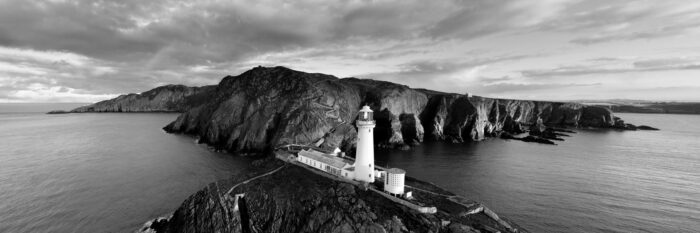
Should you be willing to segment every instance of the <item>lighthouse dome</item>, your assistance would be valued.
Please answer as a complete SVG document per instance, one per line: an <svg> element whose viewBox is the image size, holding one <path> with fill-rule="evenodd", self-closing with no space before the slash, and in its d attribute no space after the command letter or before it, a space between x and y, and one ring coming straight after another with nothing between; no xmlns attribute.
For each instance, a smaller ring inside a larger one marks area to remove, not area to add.
<svg viewBox="0 0 700 233"><path fill-rule="evenodd" d="M370 107L366 105L364 106L363 106L359 113L359 117L358 120L361 121L373 121L373 112L370 108Z"/></svg>

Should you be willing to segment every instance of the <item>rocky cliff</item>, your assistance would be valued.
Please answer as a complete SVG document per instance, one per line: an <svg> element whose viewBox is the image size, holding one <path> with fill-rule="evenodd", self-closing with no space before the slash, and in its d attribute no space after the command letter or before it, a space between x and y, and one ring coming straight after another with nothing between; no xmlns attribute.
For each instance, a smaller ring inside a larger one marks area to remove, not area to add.
<svg viewBox="0 0 700 233"><path fill-rule="evenodd" d="M489 137L508 136L528 132L534 137L538 137L549 127L585 127L631 129L637 128L612 115L612 111L606 108L575 103L499 99L440 92L422 89L413 89L404 85L367 79L346 78L342 79L329 75L300 72L283 67L256 67L237 76L226 76L217 86L189 87L178 85L163 86L140 94L130 94L75 109L70 112L184 112L175 121L165 127L168 132L190 134L199 137L201 142L232 152L251 153L268 151L278 145L297 143L305 144L314 143L323 148L332 149L336 147L352 152L356 135L354 123L358 109L366 103L375 111L376 127L374 133L378 146L407 148L427 140L435 140L451 142L478 141Z"/></svg>
<svg viewBox="0 0 700 233"><path fill-rule="evenodd" d="M355 138L354 122L358 109L366 103L375 111L376 128L374 133L376 142L382 146L405 146L418 144L424 140L442 140L450 142L476 141L506 133L515 134L531 131L542 131L548 126L621 128L610 110L605 108L574 103L568 103L498 99L447 93L412 88L394 83L364 79L348 78L340 79L330 75L306 73L282 67L256 67L237 76L227 76L210 92L208 101L193 106L165 128L168 132L185 133L198 136L202 142L233 152L263 152L278 145L315 142L323 148L339 147L345 150L352 150Z"/></svg>
<svg viewBox="0 0 700 233"><path fill-rule="evenodd" d="M478 203L463 200L436 186L409 178L407 182L432 192L414 190L415 198L429 206L438 206L438 211L434 214L422 214L416 211L365 188L326 177L297 166L276 161L262 161L263 167L254 168L230 179L213 183L186 199L169 219L162 219L149 223L141 230L145 232L315 232L321 233L344 232L486 232L527 232L514 224L499 217Z"/></svg>
<svg viewBox="0 0 700 233"><path fill-rule="evenodd" d="M182 112L195 105L199 104L207 98L207 94L214 88L213 86L197 87L189 87L181 85L166 85L138 94L133 94L122 95L112 99L103 101L93 104L77 108L70 111L74 113L93 112Z"/></svg>

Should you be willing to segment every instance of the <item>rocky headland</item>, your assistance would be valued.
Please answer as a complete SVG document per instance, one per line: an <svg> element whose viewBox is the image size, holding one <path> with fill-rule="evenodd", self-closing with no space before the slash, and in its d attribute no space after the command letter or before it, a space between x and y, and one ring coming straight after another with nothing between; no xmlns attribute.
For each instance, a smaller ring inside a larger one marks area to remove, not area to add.
<svg viewBox="0 0 700 233"><path fill-rule="evenodd" d="M282 67L258 67L236 76L227 76L218 85L202 87L164 86L139 94L130 94L72 110L72 112L184 112L177 120L165 127L168 132L184 133L198 136L201 142L236 153L263 152L281 144L318 142L321 147L331 148L352 149L355 130L352 124L360 105L367 104L374 110L377 123L374 140L384 146L404 148L421 143L425 140L436 140L457 143L467 141L477 141L503 134L516 134L545 131L549 127L583 127L633 129L633 125L627 124L617 117L607 108L573 103L500 99L439 92L421 89L413 89L406 86L388 82L364 79L348 78L341 79L330 75L305 73ZM534 133L533 137L549 140Z"/></svg>
<svg viewBox="0 0 700 233"><path fill-rule="evenodd" d="M130 94L75 109L70 112L184 112L175 121L165 127L168 132L190 134L198 137L200 142L235 153L259 153L269 151L276 146L291 143L317 143L320 147L331 149L337 147L350 152L354 147L355 129L352 124L361 105L367 104L374 110L377 123L375 131L375 142L384 147L409 148L426 140L433 140L457 143L468 141L479 141L489 137L517 138L518 134L529 133L530 141L547 143L558 138L546 137L547 128L576 127L627 129L632 130L638 128L616 117L609 108L573 103L499 99L410 88L404 85L367 79L339 78L330 75L307 73L281 67L256 67L237 76L226 76L217 86L187 87L179 85L167 85L139 94Z"/></svg>
<svg viewBox="0 0 700 233"><path fill-rule="evenodd" d="M362 187L330 178L295 165L268 158L257 162L256 166L230 179L213 183L188 198L180 206L170 217L157 219L146 224L140 231L145 232L321 232L325 233L340 232L435 232L528 232L515 224L497 215L481 204L464 199L434 185L408 177L406 182L411 185L406 191L413 191L415 199L427 205L437 207L437 214L423 214L405 206L392 201L377 193Z"/></svg>
<svg viewBox="0 0 700 233"><path fill-rule="evenodd" d="M185 111L177 120L165 127L168 132L192 134L198 136L201 142L236 153L263 152L282 144L315 142L322 148L340 148L346 151L352 150L355 138L355 129L352 124L361 105L367 104L374 110L377 124L374 141L383 146L403 148L419 144L425 140L435 140L456 143L482 140L489 137L497 137L504 133L515 134L544 131L549 127L587 127L629 129L629 125L616 118L610 110L605 108L574 103L498 99L409 88L404 85L374 80L350 78L340 79L330 75L305 73L282 67L258 67L236 76L227 76L209 93L210 99ZM534 133L533 137L546 139Z"/></svg>

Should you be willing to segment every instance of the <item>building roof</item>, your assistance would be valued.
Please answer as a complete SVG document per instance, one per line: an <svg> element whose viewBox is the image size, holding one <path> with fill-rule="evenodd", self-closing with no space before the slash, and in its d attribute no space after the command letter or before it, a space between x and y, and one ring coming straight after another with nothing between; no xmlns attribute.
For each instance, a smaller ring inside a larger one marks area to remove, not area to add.
<svg viewBox="0 0 700 233"><path fill-rule="evenodd" d="M340 158L317 151L309 149L310 150L303 150L299 152L299 155L302 156L327 164L333 167L335 167L341 169L348 163L344 160Z"/></svg>
<svg viewBox="0 0 700 233"><path fill-rule="evenodd" d="M390 174L403 174L407 173L402 169L396 168L389 168L391 169L387 169L386 172Z"/></svg>

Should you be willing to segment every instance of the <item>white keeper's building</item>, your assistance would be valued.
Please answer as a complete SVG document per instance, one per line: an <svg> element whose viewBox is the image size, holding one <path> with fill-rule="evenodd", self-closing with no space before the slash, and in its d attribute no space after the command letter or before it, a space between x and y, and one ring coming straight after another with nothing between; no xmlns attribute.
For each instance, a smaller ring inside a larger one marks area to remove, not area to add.
<svg viewBox="0 0 700 233"><path fill-rule="evenodd" d="M358 132L357 141L357 148L354 165L351 161L336 156L339 151L336 147L335 155L325 153L311 149L302 150L298 152L296 160L299 162L334 175L346 179L371 183L375 182L375 178L384 179L384 191L394 195L403 195L405 183L405 171L397 168L384 169L376 170L374 163L374 151L373 130L376 125L373 116L373 112L366 104L359 112L358 119L356 123Z"/></svg>

